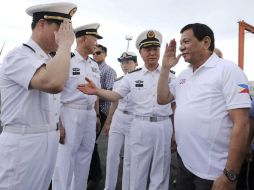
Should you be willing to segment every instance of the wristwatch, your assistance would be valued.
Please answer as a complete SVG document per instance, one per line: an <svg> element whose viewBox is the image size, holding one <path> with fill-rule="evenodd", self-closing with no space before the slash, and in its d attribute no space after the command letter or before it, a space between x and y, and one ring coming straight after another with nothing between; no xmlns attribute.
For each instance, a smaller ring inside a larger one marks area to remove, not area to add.
<svg viewBox="0 0 254 190"><path fill-rule="evenodd" d="M228 180L232 182L236 182L238 179L239 174L232 170L229 170L227 169L225 167L223 172L224 174L228 179Z"/></svg>

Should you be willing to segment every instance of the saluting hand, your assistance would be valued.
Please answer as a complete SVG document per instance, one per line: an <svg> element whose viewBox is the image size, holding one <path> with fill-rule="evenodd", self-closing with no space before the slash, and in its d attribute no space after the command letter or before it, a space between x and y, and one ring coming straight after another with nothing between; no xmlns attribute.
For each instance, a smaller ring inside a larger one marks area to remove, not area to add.
<svg viewBox="0 0 254 190"><path fill-rule="evenodd" d="M86 77L85 76L85 80L89 83L83 84L79 84L77 87L77 89L85 94L92 95L96 95L97 89L96 85L93 83L93 81Z"/></svg>
<svg viewBox="0 0 254 190"><path fill-rule="evenodd" d="M163 67L168 69L169 70L177 64L181 56L181 54L179 54L176 58L176 42L174 38L173 40L171 40L169 44L167 42L165 49L165 50L162 61L162 65Z"/></svg>
<svg viewBox="0 0 254 190"><path fill-rule="evenodd" d="M73 43L75 38L74 29L73 29L71 21L69 19L65 19L61 24L58 31L53 33L55 33L55 40L59 47L60 46L67 47L65 46L71 47L71 46Z"/></svg>

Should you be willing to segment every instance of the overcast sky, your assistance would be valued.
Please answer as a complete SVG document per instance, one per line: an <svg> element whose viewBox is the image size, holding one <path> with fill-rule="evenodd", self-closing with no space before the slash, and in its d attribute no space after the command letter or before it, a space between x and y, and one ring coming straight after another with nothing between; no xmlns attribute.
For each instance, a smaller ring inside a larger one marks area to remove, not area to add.
<svg viewBox="0 0 254 190"><path fill-rule="evenodd" d="M137 35L143 31L150 28L159 30L163 36L163 44L161 50L161 56L163 54L165 43L174 37L179 44L180 36L179 32L183 26L190 23L199 22L206 24L211 27L215 35L215 45L222 50L225 58L233 61L237 63L238 59L238 21L242 20L254 26L254 0L186 0L158 0L154 1L150 0L74 0L70 1L78 5L78 9L73 18L73 24L74 28L86 24L97 22L101 24L99 33L105 38L97 42L102 44L108 48L108 56L106 60L117 72L120 77L122 73L117 59L127 48L126 34L134 37L130 43L129 50L134 52L140 57L135 45ZM25 9L31 6L42 3L59 2L55 0L7 0L1 1L0 14L1 21L0 40L0 48L5 40L5 46L0 59L12 48L25 42L29 39L31 32L30 26L32 18L25 13ZM254 80L254 34L246 33L245 44L245 72L250 80ZM188 65L181 59L179 64L175 69L177 74ZM139 66L143 65L142 59L138 58ZM75 49L75 43L72 48Z"/></svg>

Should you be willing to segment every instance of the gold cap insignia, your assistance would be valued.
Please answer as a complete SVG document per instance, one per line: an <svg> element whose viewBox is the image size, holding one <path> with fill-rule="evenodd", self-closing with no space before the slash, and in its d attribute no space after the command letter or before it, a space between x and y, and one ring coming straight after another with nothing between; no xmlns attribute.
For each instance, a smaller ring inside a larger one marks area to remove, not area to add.
<svg viewBox="0 0 254 190"><path fill-rule="evenodd" d="M155 33L152 31L148 31L147 36L147 38L154 38L155 37Z"/></svg>
<svg viewBox="0 0 254 190"><path fill-rule="evenodd" d="M126 52L122 54L122 57L127 57L128 55Z"/></svg>

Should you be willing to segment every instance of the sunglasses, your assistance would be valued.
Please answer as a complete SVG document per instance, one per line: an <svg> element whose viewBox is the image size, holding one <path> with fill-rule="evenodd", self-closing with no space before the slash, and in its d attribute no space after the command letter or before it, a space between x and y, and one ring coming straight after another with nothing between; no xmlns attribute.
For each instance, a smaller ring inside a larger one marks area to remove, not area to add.
<svg viewBox="0 0 254 190"><path fill-rule="evenodd" d="M97 51L92 54L94 55L99 55L103 52L99 51Z"/></svg>

